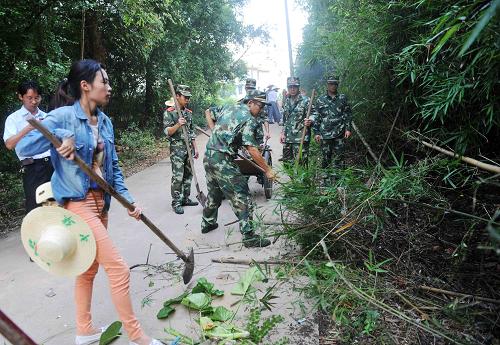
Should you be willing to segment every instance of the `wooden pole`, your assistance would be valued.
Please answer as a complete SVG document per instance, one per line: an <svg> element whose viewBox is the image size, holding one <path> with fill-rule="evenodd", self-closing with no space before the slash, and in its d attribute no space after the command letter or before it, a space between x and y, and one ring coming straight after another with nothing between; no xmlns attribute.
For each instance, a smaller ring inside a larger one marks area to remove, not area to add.
<svg viewBox="0 0 500 345"><path fill-rule="evenodd" d="M285 10L286 25L287 35L288 53L289 57L289 61L290 77L293 77L294 75L293 61L292 50L291 40L290 27L288 9L288 4L287 0L284 0Z"/></svg>
<svg viewBox="0 0 500 345"><path fill-rule="evenodd" d="M303 129L297 158L295 164L295 170L297 170L299 164L302 157L303 146L308 127L304 124L304 128ZM312 91L311 97L309 101L309 104L305 119L309 119L313 104L316 92L315 88Z"/></svg>
<svg viewBox="0 0 500 345"><path fill-rule="evenodd" d="M469 157L465 156L461 156L456 153L452 151L447 150L436 145L423 141L416 139L420 142L425 146L440 152L448 156L459 159L466 163L467 163L476 167L496 174L500 174L500 166L496 166L491 164L484 163Z"/></svg>
<svg viewBox="0 0 500 345"><path fill-rule="evenodd" d="M20 328L5 314L0 309L0 333L11 343L17 345L38 345Z"/></svg>

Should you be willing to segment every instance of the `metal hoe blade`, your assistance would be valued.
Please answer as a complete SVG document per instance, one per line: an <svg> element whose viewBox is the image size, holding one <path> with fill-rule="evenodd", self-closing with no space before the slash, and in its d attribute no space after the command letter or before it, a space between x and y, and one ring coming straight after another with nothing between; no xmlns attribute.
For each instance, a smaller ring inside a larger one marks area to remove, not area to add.
<svg viewBox="0 0 500 345"><path fill-rule="evenodd" d="M192 247L187 258L188 259L184 261L185 263L185 267L182 275L184 284L188 284L192 278L194 269L194 251Z"/></svg>

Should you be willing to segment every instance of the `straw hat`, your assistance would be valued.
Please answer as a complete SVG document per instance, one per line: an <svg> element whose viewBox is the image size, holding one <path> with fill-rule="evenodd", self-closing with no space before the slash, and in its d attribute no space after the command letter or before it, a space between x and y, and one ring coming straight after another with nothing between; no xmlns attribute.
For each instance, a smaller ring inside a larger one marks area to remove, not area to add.
<svg viewBox="0 0 500 345"><path fill-rule="evenodd" d="M51 201L55 200L52 190L51 186L51 182L47 182L37 187L35 194L37 204L42 204Z"/></svg>
<svg viewBox="0 0 500 345"><path fill-rule="evenodd" d="M56 206L42 206L35 209L28 213L23 220L21 228L21 235L23 246L30 257L43 269L52 274L59 276L75 276L84 273L91 266L95 259L96 251L96 244L92 231L85 221L77 215L63 208Z"/></svg>

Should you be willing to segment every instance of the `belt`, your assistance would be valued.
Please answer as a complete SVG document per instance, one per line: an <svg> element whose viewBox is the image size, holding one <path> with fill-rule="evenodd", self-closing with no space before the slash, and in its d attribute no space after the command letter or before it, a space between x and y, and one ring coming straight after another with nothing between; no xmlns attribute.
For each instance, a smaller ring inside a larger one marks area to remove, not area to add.
<svg viewBox="0 0 500 345"><path fill-rule="evenodd" d="M28 158L21 160L21 164L22 166L26 166L38 163L47 162L51 161L49 156L46 157L40 158L38 159Z"/></svg>

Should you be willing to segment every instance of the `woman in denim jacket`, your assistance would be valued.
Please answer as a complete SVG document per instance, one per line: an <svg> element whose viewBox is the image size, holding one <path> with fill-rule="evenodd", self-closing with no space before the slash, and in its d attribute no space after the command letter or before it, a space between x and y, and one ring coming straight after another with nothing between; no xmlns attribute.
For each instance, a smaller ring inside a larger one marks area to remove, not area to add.
<svg viewBox="0 0 500 345"><path fill-rule="evenodd" d="M98 329L93 326L90 309L92 297L93 281L100 264L104 267L109 280L113 302L130 340L130 345L161 345L158 340L152 339L144 334L133 311L129 291L130 274L128 267L113 244L107 232L107 214L111 197L101 189L72 161L76 153L123 196L130 202L134 202L125 185L123 176L118 164L118 159L114 145L113 127L109 117L99 110L98 106L104 106L109 102L111 91L107 74L101 65L93 60L82 60L74 63L67 78L60 86L54 98L55 108L43 121L43 125L62 141L62 145L56 149L36 130L32 131L18 143L18 151L24 155L32 155L50 148L54 172L51 181L54 196L59 204L82 217L92 229L96 240L97 248L96 258L89 270L76 278L75 293L77 335L74 342L78 345L91 344L99 341L103 328ZM139 219L142 210L137 206L133 211L128 211L130 216Z"/></svg>

